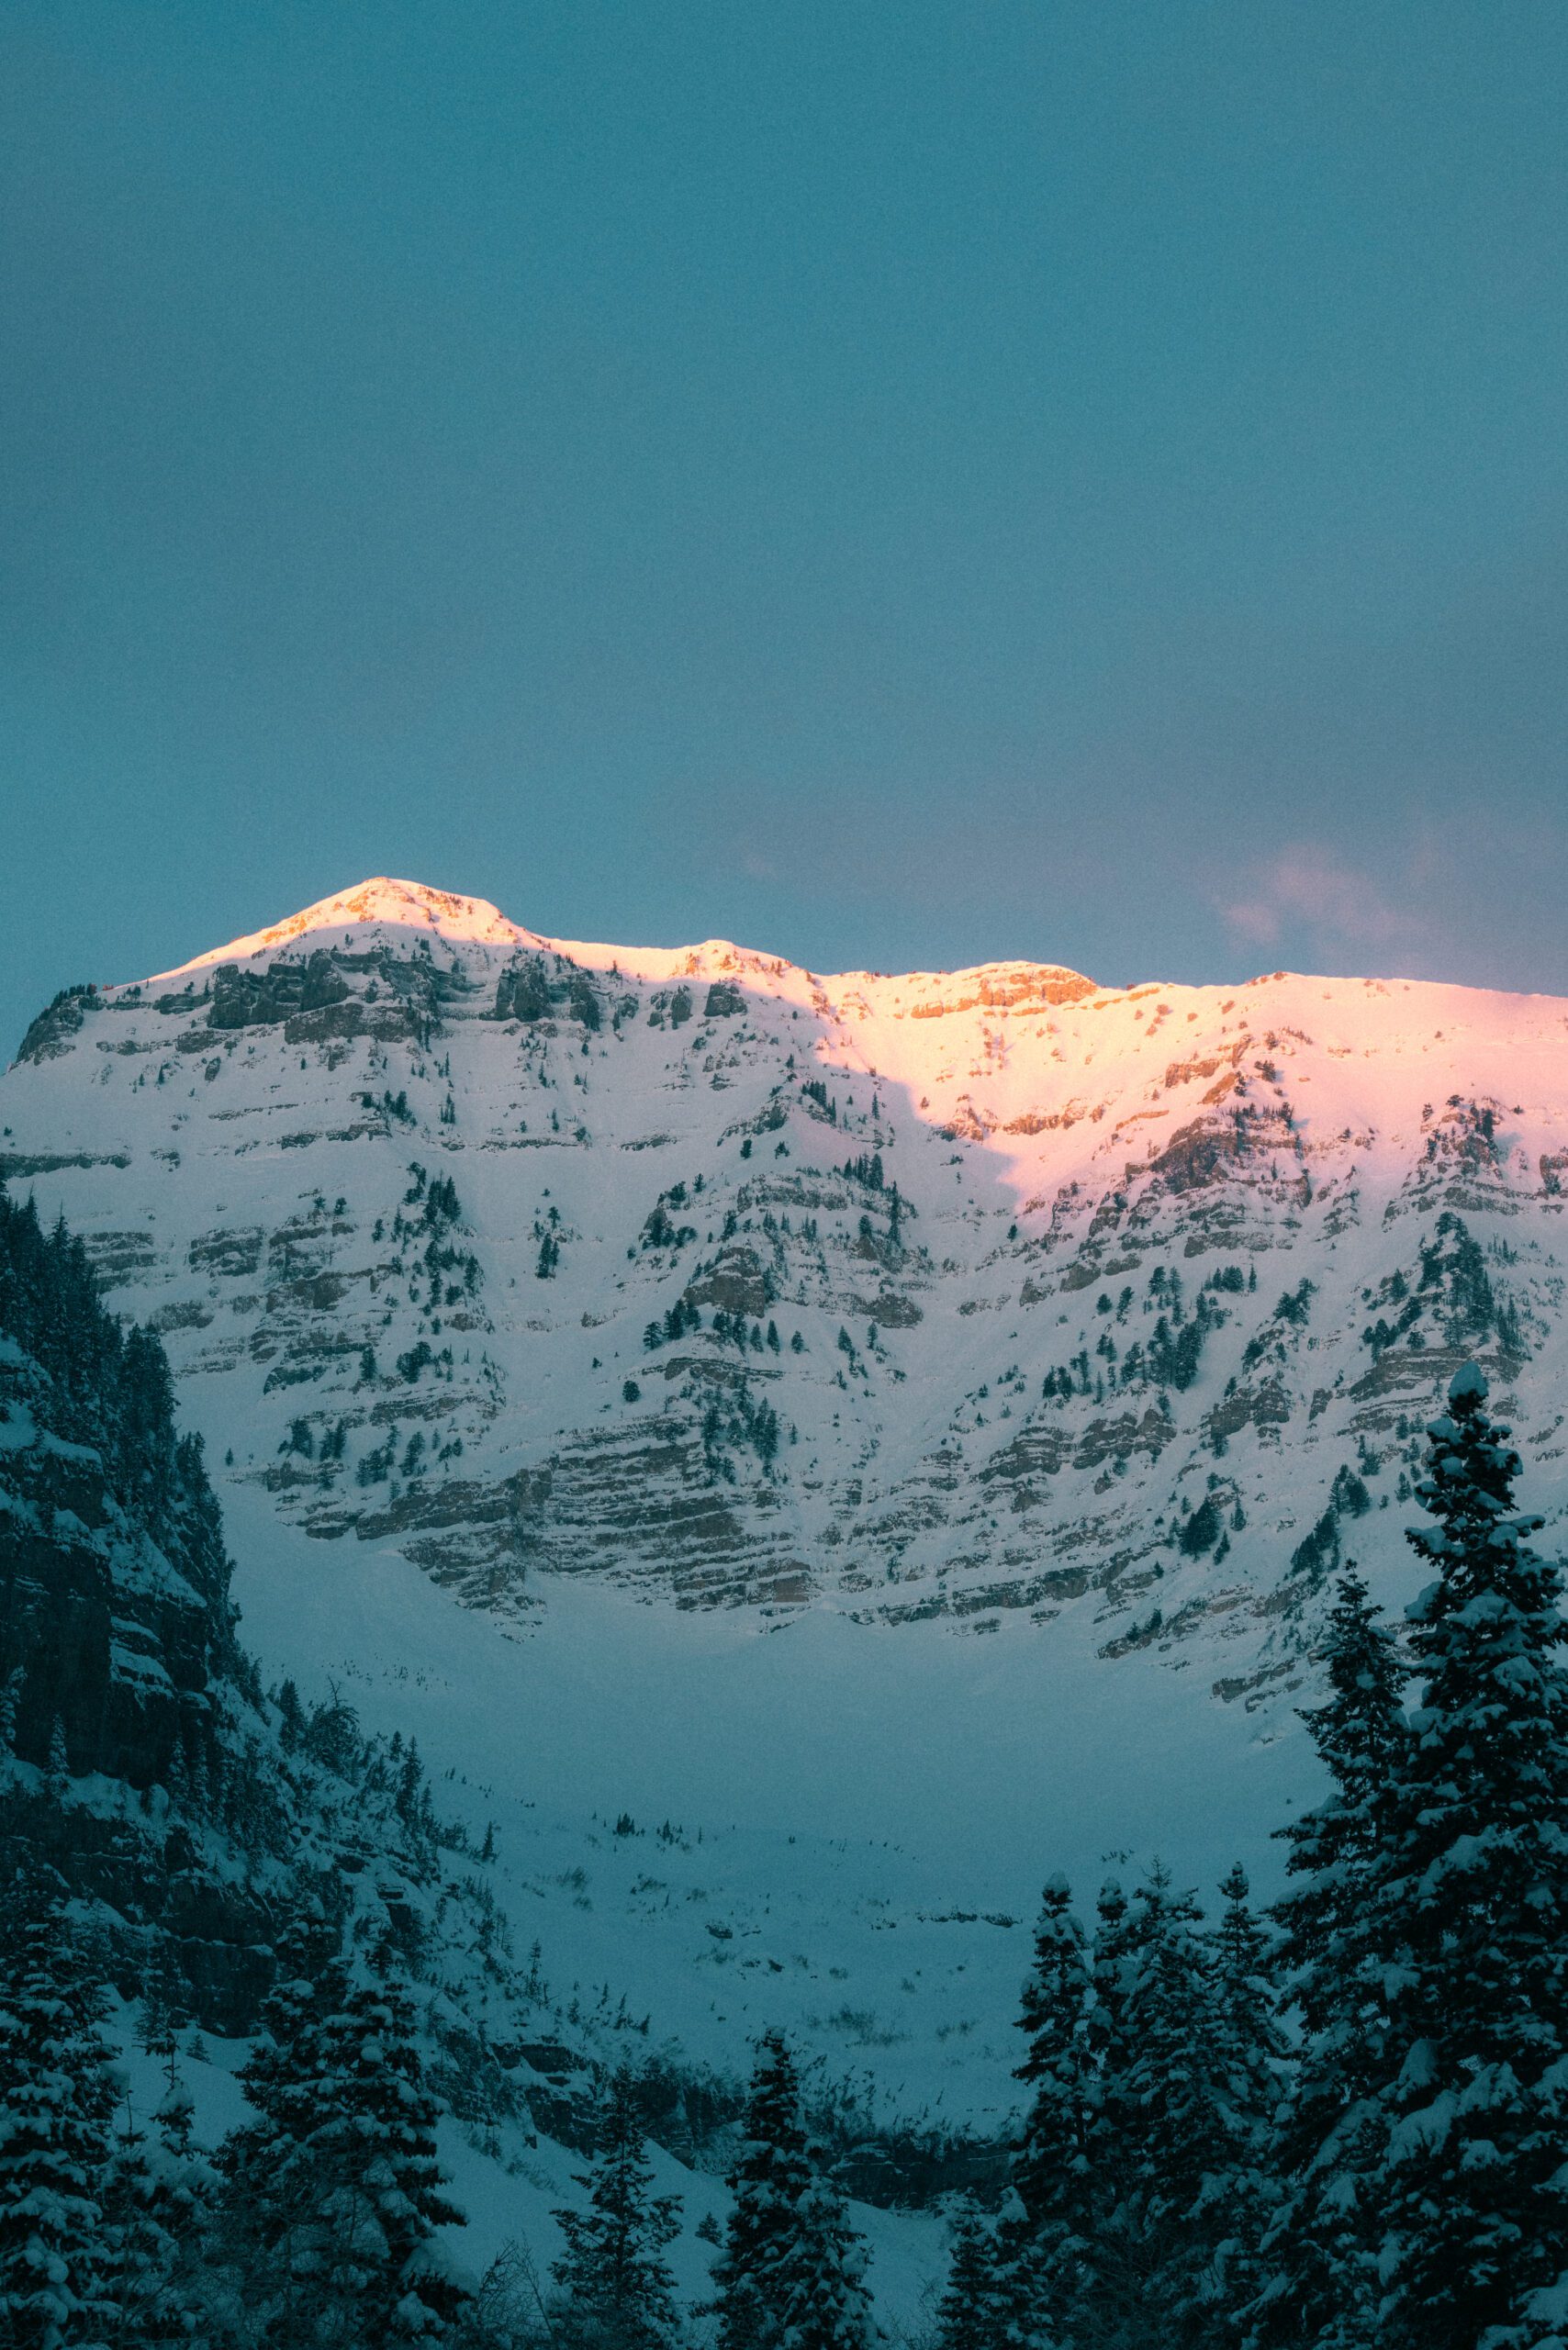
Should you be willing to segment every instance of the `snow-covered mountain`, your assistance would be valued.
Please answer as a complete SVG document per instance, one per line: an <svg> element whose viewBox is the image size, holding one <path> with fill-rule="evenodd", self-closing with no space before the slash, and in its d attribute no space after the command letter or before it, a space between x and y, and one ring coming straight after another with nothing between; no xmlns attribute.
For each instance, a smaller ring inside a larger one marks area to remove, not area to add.
<svg viewBox="0 0 1568 2350"><path fill-rule="evenodd" d="M1404 1507L1424 1416L1460 1360L1480 1359L1526 1452L1529 1505L1560 1520L1564 1505L1562 1214L1568 1197L1568 1003L1409 982L1271 975L1232 989L1105 988L1060 967L1010 963L946 974L820 976L719 940L672 951L544 939L476 900L377 879L157 978L67 993L39 1016L0 1087L0 1174L84 1236L112 1304L161 1330L225 1502L248 1625L269 1662L342 1676L369 1716L402 1727L535 1857L516 1921L586 1984L614 1978L718 2062L747 2025L785 2016L882 2076L992 2111L1007 2093L1006 2016L1038 1871L1155 1841L1193 1871L1260 1845L1309 1768L1294 1719L1315 1623L1336 1560L1353 1555L1390 1601L1413 1588ZM634 1814L643 1835L600 1839L591 1897L574 1878L592 1809ZM647 1844L650 1824L678 1805L684 1840Z"/></svg>
<svg viewBox="0 0 1568 2350"><path fill-rule="evenodd" d="M523 1617L556 1572L602 1572L692 1606L829 1607L876 1621L1092 1611L1111 1651L1203 1638L1232 1684L1292 1673L1303 1611L1337 1547L1397 1557L1399 1521L1350 1525L1394 1492L1428 1400L1462 1354L1476 1353L1516 1394L1538 1457L1560 1427L1560 1230L1568 1182L1568 1006L1440 986L1273 975L1235 989L1103 989L1068 969L1010 962L952 974L819 976L718 941L671 952L542 939L480 901L378 879L150 980L65 997L35 1022L1 1093L5 1174L32 1184L86 1236L114 1301L162 1331L196 1423L311 1536L398 1548L473 1603Z"/></svg>

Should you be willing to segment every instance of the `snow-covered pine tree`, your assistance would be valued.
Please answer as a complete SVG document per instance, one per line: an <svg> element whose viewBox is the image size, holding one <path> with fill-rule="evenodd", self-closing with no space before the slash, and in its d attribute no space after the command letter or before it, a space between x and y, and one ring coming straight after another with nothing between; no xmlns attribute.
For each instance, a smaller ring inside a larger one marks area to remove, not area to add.
<svg viewBox="0 0 1568 2350"><path fill-rule="evenodd" d="M218 2181L210 2165L190 2146L190 2097L181 2084L161 2099L155 2132L145 2134L132 2124L118 2136L106 2178L103 2203L105 2242L111 2266L118 2318L111 2338L115 2350L185 2350L194 2343L221 2339L220 2295L211 2293L212 2227Z"/></svg>
<svg viewBox="0 0 1568 2350"><path fill-rule="evenodd" d="M723 2246L712 2270L715 2297L710 2311L717 2317L717 2350L864 2350L871 2336L868 2305L861 2279L864 2254L839 2197L807 2151L798 2073L783 2034L770 2030L762 2038L746 2106L742 2148L728 2182L734 2199Z"/></svg>
<svg viewBox="0 0 1568 2350"><path fill-rule="evenodd" d="M1383 2144L1374 2188L1383 2211L1379 2341L1410 2350L1537 2350L1568 2333L1568 1718L1562 1572L1527 1545L1543 1521L1517 1510L1513 1485L1522 1468L1507 1428L1488 1417L1484 1376L1471 1363L1452 1380L1446 1413L1430 1423L1427 1472L1416 1492L1435 1524L1408 1537L1437 1576L1409 1612L1411 1647L1423 1688L1387 1807L1381 1932L1391 1966Z"/></svg>
<svg viewBox="0 0 1568 2350"><path fill-rule="evenodd" d="M1290 2047L1281 2021L1273 1942L1250 1905L1249 1876L1238 1862L1218 1886L1225 1906L1207 1942L1211 1983L1212 2082L1219 2127L1193 2218L1209 2243L1213 2266L1209 2287L1215 2302L1233 2310L1256 2291L1256 2254L1271 2209L1274 2191L1269 2157Z"/></svg>
<svg viewBox="0 0 1568 2350"><path fill-rule="evenodd" d="M1407 1670L1352 1563L1339 1579L1323 1650L1329 1695L1304 1715L1331 1781L1326 1800L1279 1831L1291 1846L1287 1870L1297 1882L1272 1911L1283 1936L1277 1964L1301 2022L1301 2042L1276 2118L1272 2153L1273 2199L1256 2266L1257 2282L1242 2330L1249 2350L1300 2345L1316 2350L1362 2350L1373 2334L1375 2211L1369 2181L1376 2134L1375 2096L1384 2077L1386 2015L1378 1926L1385 1807L1408 1733L1399 1698Z"/></svg>
<svg viewBox="0 0 1568 2350"><path fill-rule="evenodd" d="M1095 2087L1089 2040L1091 1973L1087 1944L1066 1879L1058 1874L1045 1886L1031 1971L1023 1986L1020 2019L1027 2051L1015 2074L1033 2092L1025 2124L1013 2157L1012 2180L1022 2215L1002 2221L1000 2241L1002 2266L993 2288L1004 2290L1011 2307L1007 2321L1020 2335L1064 2325L1078 2298L1093 2226L1093 2177L1089 2154Z"/></svg>
<svg viewBox="0 0 1568 2350"><path fill-rule="evenodd" d="M778 2340L776 2280L792 2255L798 2208L811 2183L798 2072L783 2033L771 2030L761 2037L744 2120L741 2150L728 2180L733 2200L722 2247L712 2271L718 2350L771 2350Z"/></svg>
<svg viewBox="0 0 1568 2350"><path fill-rule="evenodd" d="M936 2311L933 2350L1006 2350L1012 2337L1014 2305L1013 2280L1017 2264L1003 2254L996 2228L967 2198L953 2213L947 2280Z"/></svg>
<svg viewBox="0 0 1568 2350"><path fill-rule="evenodd" d="M240 2076L256 2116L220 2149L230 2256L246 2307L265 2309L274 2330L293 2346L336 2342L355 2311L370 2339L389 2344L438 2338L464 2302L433 2238L436 2228L462 2221L446 2197L434 2140L435 2107L424 2083L410 1998L395 1979L353 1984L316 1916L293 1921L280 1945L277 1975L263 2011L258 2046Z"/></svg>
<svg viewBox="0 0 1568 2350"><path fill-rule="evenodd" d="M112 2157L110 2125L115 2098L99 2027L102 1996L81 1954L66 1912L64 1886L50 1872L18 1875L7 1890L0 1944L0 2342L25 2350L57 2350L103 2341L116 2323L112 2248L105 2223L104 2199Z"/></svg>
<svg viewBox="0 0 1568 2350"><path fill-rule="evenodd" d="M875 2335L865 2277L867 2252L864 2240L850 2223L843 2195L820 2165L796 2210L796 2234L793 2255L779 2276L778 2339L782 2350L869 2350Z"/></svg>
<svg viewBox="0 0 1568 2350"><path fill-rule="evenodd" d="M324 2338L332 2341L341 2312L351 2310L363 2339L381 2345L443 2339L465 2299L436 2239L436 2229L464 2223L447 2194L435 2143L436 2106L426 2087L410 1996L395 1975L353 1986L324 2012L310 2036L313 2124L289 2160L319 2200L307 2233L311 2244L313 2285L323 2304Z"/></svg>
<svg viewBox="0 0 1568 2350"><path fill-rule="evenodd" d="M1118 2042L1137 1939L1136 1927L1127 1898L1120 1882L1113 1878L1103 1882L1096 1903L1096 1923L1091 1956L1092 2003L1088 2027L1090 2050L1096 2071L1103 2067L1109 2051Z"/></svg>
<svg viewBox="0 0 1568 2350"><path fill-rule="evenodd" d="M139 2046L168 2067L174 2064L179 2028L189 2016L189 1999L185 1981L166 1941L161 1940L151 1955L143 1980L137 2035Z"/></svg>
<svg viewBox="0 0 1568 2350"><path fill-rule="evenodd" d="M623 2066L611 2077L602 2103L592 2168L577 2182L588 2191L588 2210L560 2210L553 2214L566 2239L566 2250L553 2270L552 2338L577 2350L669 2350L681 2333L672 2273L663 2256L664 2248L679 2232L678 2198L655 2196L635 2075Z"/></svg>
<svg viewBox="0 0 1568 2350"><path fill-rule="evenodd" d="M1222 2164L1228 2151L1225 2108L1218 2082L1213 1989L1196 1901L1172 1893L1167 1873L1158 1867L1122 1916L1113 1915L1111 1950L1096 1950L1096 1979L1104 1983L1114 2003L1103 2038L1099 2089L1089 2143L1099 2208L1083 2290L1083 2331L1091 2341L1134 2345L1148 2341L1151 2310L1159 2309L1162 2343L1208 2342L1215 2329L1215 2202L1210 2185L1217 2147Z"/></svg>
<svg viewBox="0 0 1568 2350"><path fill-rule="evenodd" d="M1249 2141L1271 2119L1289 2044L1279 2017L1276 1953L1272 1941L1250 1904L1250 1885L1245 1869L1238 1862L1217 1888L1225 1906L1211 1936L1210 1947L1216 2010L1216 2046L1222 2062L1222 2086L1242 2132Z"/></svg>
<svg viewBox="0 0 1568 2350"><path fill-rule="evenodd" d="M228 2135L215 2158L223 2180L223 2261L234 2279L241 2306L265 2319L282 2337L307 2343L316 2212L315 2184L300 2154L316 2119L317 2031L323 2015L346 1997L349 1977L318 1917L291 1917L278 1938L274 1982L261 2009L256 2042L238 2078L255 2116Z"/></svg>

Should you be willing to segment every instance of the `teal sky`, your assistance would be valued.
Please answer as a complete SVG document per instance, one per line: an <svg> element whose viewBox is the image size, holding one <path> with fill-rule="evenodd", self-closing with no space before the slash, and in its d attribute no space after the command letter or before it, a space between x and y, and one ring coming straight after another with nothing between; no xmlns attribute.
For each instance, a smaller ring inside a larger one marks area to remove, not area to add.
<svg viewBox="0 0 1568 2350"><path fill-rule="evenodd" d="M644 942L728 934L819 968L949 965L1009 955L1070 962L1106 980L1232 979L1275 967L1391 971L1568 991L1568 12L1552 4L1258 0L709 6L677 1L10 3L0 35L0 1051L58 984L158 968L377 870L476 892L544 931Z"/></svg>

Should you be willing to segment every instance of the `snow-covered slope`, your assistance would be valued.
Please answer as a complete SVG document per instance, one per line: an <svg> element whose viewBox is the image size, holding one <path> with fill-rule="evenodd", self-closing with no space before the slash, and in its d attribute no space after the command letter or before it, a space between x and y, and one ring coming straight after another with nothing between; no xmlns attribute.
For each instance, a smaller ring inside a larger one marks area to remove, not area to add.
<svg viewBox="0 0 1568 2350"><path fill-rule="evenodd" d="M494 1782L522 1764L565 1806L656 1807L762 1841L724 1864L764 1902L772 1837L922 1833L926 1852L884 1891L898 1918L969 1908L932 1947L1006 1945L1002 1975L1017 1975L1024 1936L977 1920L1027 1907L1040 1868L1154 1837L1204 1869L1305 1779L1294 1719L1314 1622L1337 1557L1354 1555L1390 1599L1409 1592L1405 1484L1431 1398L1464 1355L1483 1361L1526 1449L1531 1506L1562 1513L1562 1216L1568 1188L1568 1004L1431 985L1276 974L1232 989L1102 988L1061 968L1007 963L954 974L820 976L727 944L636 950L540 938L480 901L378 879L154 979L64 998L39 1017L0 1089L0 1171L85 1236L114 1304L162 1330L230 1513L249 1619L277 1661L359 1672L394 1725L413 1703L447 1768ZM689 1888L644 1921L648 1964L690 1985ZM708 2006L733 2031L784 1996L736 1965ZM801 2020L828 2015L829 1925L801 1975ZM549 1892L588 1971L599 1927Z"/></svg>

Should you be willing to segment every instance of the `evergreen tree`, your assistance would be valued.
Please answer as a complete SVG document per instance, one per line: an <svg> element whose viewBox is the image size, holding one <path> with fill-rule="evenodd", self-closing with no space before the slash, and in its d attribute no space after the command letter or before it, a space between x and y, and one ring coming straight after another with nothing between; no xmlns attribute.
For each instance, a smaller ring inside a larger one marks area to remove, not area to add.
<svg viewBox="0 0 1568 2350"><path fill-rule="evenodd" d="M118 2318L110 2338L114 2350L176 2350L196 2342L216 2346L223 2333L214 2291L212 2227L218 2188L216 2173L190 2146L190 2097L182 2085L161 2100L155 2134L148 2138L132 2124L119 2137L106 2176L103 2202L105 2244L112 2266Z"/></svg>
<svg viewBox="0 0 1568 2350"><path fill-rule="evenodd" d="M245 2300L268 2310L269 2336L297 2350L309 2344L417 2342L439 2337L464 2301L432 2239L437 2227L462 2223L446 2197L434 2142L435 2108L424 2084L409 1997L394 1980L353 1986L341 1957L311 1964L319 1938L308 1921L291 1930L263 2012L262 2039L240 2078L258 2117L226 2142L219 2162L229 2184L227 2206Z"/></svg>
<svg viewBox="0 0 1568 2350"><path fill-rule="evenodd" d="M1031 2087L1031 2101L1011 2170L1020 2215L1002 2225L1002 2268L1015 2311L1027 2308L1036 2322L1064 2322L1077 2298L1092 2221L1092 2183L1090 2158L1093 2087L1089 2032L1090 1961L1081 1925L1072 1909L1070 1887L1059 1874L1046 1885L1036 1931L1033 1968L1023 1987L1020 2020L1028 2050L1015 2075ZM1002 2322L1001 2309L993 2309L993 2322Z"/></svg>
<svg viewBox="0 0 1568 2350"><path fill-rule="evenodd" d="M972 2202L965 2200L953 2217L948 2277L936 2311L933 2350L1007 2350L1013 2333L1014 2300L1010 2274L1017 2264L1004 2253L996 2232Z"/></svg>
<svg viewBox="0 0 1568 2350"><path fill-rule="evenodd" d="M870 2319L862 2278L863 2252L834 2188L821 2175L807 2150L798 2075L783 2034L774 2031L763 2035L747 2103L742 2148L729 2181L734 2199L724 2243L713 2270L718 2350L863 2350L870 2339Z"/></svg>
<svg viewBox="0 0 1568 2350"><path fill-rule="evenodd" d="M778 2307L778 2338L785 2350L868 2350L875 2335L865 2282L866 2244L849 2221L844 2199L827 2174L818 2166L796 2211L796 2235L792 2256L778 2280L782 2288Z"/></svg>
<svg viewBox="0 0 1568 2350"><path fill-rule="evenodd" d="M713 2269L718 2350L771 2350L778 2340L778 2280L787 2270L794 2250L797 2210L811 2183L797 2071L784 2035L774 2030L761 2039L743 2124L743 2143L728 2181L734 2198L722 2249Z"/></svg>
<svg viewBox="0 0 1568 2350"><path fill-rule="evenodd" d="M0 1956L0 2342L21 2350L68 2350L68 2345L99 2344L117 2322L112 2249L103 2205L111 2163L112 2087L100 2031L101 1996L67 1920L63 1886L50 1874L16 1878L9 1891Z"/></svg>
<svg viewBox="0 0 1568 2350"><path fill-rule="evenodd" d="M1091 1961L1092 2000L1087 2020L1087 2036L1092 2076L1092 2092L1085 2121L1086 2182L1090 2209L1085 2232L1088 2246L1078 2277L1079 2304L1103 2338L1114 2339L1108 2329L1125 2297L1116 2282L1121 2263L1113 2240L1112 2224L1119 2203L1126 2118L1117 2111L1117 2097L1126 2058L1126 2011L1137 1941L1137 1918L1118 1880L1107 1879L1099 1892Z"/></svg>
<svg viewBox="0 0 1568 2350"><path fill-rule="evenodd" d="M1411 1651L1424 1684L1386 1809L1385 1873L1379 1922L1390 1989L1383 2135L1374 2190L1385 2214L1379 2268L1384 2291L1379 2338L1404 2350L1534 2350L1568 2322L1568 1699L1562 1572L1527 1547L1543 1521L1517 1511L1513 1488L1521 1466L1506 1428L1486 1415L1486 1381L1472 1363L1450 1385L1447 1413L1430 1423L1427 1472L1416 1492L1435 1524L1407 1538L1437 1576L1409 1612Z"/></svg>
<svg viewBox="0 0 1568 2350"><path fill-rule="evenodd" d="M1246 1870L1237 1863L1219 1886L1224 1908L1209 1940L1208 1959L1211 1981L1212 2072L1217 2132L1193 2218L1209 2243L1211 2265L1209 2298L1234 2309L1257 2290L1257 2248L1268 2223L1274 2199L1271 2156L1282 2087L1289 2059L1289 2044L1281 2020L1272 1942L1250 1905Z"/></svg>
<svg viewBox="0 0 1568 2350"><path fill-rule="evenodd" d="M1275 1953L1266 1930L1250 1906L1250 1885L1240 1863L1234 1864L1218 1887L1225 1907L1211 1941L1211 1961L1215 1995L1216 2042L1224 2066L1226 2097L1242 2135L1250 2141L1271 2114L1289 2043L1279 2021Z"/></svg>
<svg viewBox="0 0 1568 2350"><path fill-rule="evenodd" d="M1407 1734L1399 1698L1406 1669L1353 1566L1339 1580L1324 1652L1329 1695L1305 1717L1330 1779L1328 1797L1281 1831L1291 1847L1287 1869L1300 1882L1273 1909L1283 1936L1278 1963L1302 2026L1300 2052L1277 2115L1271 2164L1276 2188L1243 2336L1250 2344L1313 2344L1323 2350L1357 2350L1372 2339L1376 2213L1367 2176L1375 2133L1375 2097L1385 2070L1386 2012L1376 1919L1385 1807Z"/></svg>
<svg viewBox="0 0 1568 2350"><path fill-rule="evenodd" d="M666 2350L680 2335L672 2274L663 2257L663 2249L678 2232L678 2198L654 2197L635 2077L626 2066L614 2075L603 2104L593 2169L577 2181L589 2193L588 2211L563 2210L553 2214L566 2239L566 2250L551 2272L557 2297L552 2314L554 2334L577 2350Z"/></svg>
<svg viewBox="0 0 1568 2350"><path fill-rule="evenodd" d="M1173 2344L1209 2339L1214 2324L1215 2199L1211 2176L1216 2153L1226 2149L1225 2107L1218 2080L1213 1993L1197 1907L1191 1896L1173 1894L1166 1873L1157 1868L1131 1905L1112 1904L1105 1949L1096 1951L1096 1977L1111 2005L1102 2027L1101 2071L1091 2146L1098 2212L1086 2282L1089 2339L1132 2345L1148 2341L1151 2310L1159 2311L1160 2340Z"/></svg>
<svg viewBox="0 0 1568 2350"><path fill-rule="evenodd" d="M313 2229L314 2269L329 2305L327 2338L332 2339L333 2306L353 2311L360 2340L374 2345L431 2341L443 2335L465 2299L433 2239L438 2227L463 2224L463 2216L448 2199L435 2143L436 2106L424 2084L410 1997L395 1976L355 1986L323 2015L313 2035L315 2121L293 2158L319 2197Z"/></svg>
<svg viewBox="0 0 1568 2350"><path fill-rule="evenodd" d="M240 2301L254 2312L264 2312L276 2338L306 2342L307 2282L314 2266L311 2233L315 2212L314 2184L300 2156L315 2119L316 2031L328 2007L347 1993L346 1971L330 1951L318 1919L292 1918L279 1939L274 1981L261 2011L255 2046L238 2077L256 2117L230 2134L218 2153L217 2165L224 2180L225 2258L234 2271Z"/></svg>

